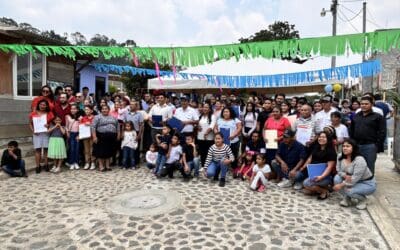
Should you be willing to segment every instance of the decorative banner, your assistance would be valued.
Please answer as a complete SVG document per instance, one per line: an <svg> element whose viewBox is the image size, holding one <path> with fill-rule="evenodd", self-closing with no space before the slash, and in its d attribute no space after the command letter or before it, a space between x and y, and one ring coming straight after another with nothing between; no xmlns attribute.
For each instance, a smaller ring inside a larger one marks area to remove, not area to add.
<svg viewBox="0 0 400 250"><path fill-rule="evenodd" d="M242 88L265 87L275 87L294 86L303 83L312 83L318 80L323 81L336 79L341 80L341 79L373 76L381 72L381 64L379 60L374 60L361 63L333 68L310 71L292 73L271 75L236 76L211 75L207 74L178 73L182 78L187 79L195 77L208 80L209 84L220 87L221 83L230 88ZM112 72L120 74L125 72L128 73L144 75L149 75L158 76L157 71L153 69L146 69L127 66L123 66L104 64L92 64L98 72ZM164 71L160 70L158 75L165 76L174 76L174 71Z"/></svg>
<svg viewBox="0 0 400 250"><path fill-rule="evenodd" d="M217 57L220 60L234 57L238 59L242 56L245 58L254 57L261 57L269 59L274 58L293 58L297 56L306 57L310 56L311 54L323 56L343 55L350 51L359 54L364 51L375 51L386 52L393 48L400 48L400 29L386 30L364 33L334 36L310 38L247 43L235 44L186 47L120 47L72 46L53 46L37 45L15 44L0 44L0 51L6 52L12 52L18 55L23 55L27 53L41 53L47 56L59 55L73 59L77 56L88 55L97 58L101 56L107 59L115 57L128 57L132 59L144 61L149 60L153 60L153 52L159 64L195 66L214 62ZM130 49L135 52L131 53Z"/></svg>

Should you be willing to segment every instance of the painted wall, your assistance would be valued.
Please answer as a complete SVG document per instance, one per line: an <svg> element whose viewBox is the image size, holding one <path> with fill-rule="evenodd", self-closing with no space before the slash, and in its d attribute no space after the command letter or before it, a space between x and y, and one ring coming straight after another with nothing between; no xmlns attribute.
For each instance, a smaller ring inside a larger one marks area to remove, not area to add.
<svg viewBox="0 0 400 250"><path fill-rule="evenodd" d="M84 87L88 87L89 89L89 93L95 93L95 89L96 83L95 85L96 80L96 76L103 77L105 78L105 92L108 92L108 75L109 74L96 71L93 66L86 66L85 68L80 71L80 87L79 91L82 91L83 86Z"/></svg>

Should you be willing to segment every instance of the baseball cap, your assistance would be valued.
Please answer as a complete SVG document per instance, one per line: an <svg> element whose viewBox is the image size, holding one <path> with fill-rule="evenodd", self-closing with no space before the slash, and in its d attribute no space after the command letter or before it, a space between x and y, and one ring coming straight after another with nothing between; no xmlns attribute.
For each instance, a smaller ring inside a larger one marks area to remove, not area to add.
<svg viewBox="0 0 400 250"><path fill-rule="evenodd" d="M283 134L283 137L286 138L290 138L295 136L295 132L294 131L290 129L286 129Z"/></svg>
<svg viewBox="0 0 400 250"><path fill-rule="evenodd" d="M322 99L321 97L321 102L332 102L332 96L328 95L325 95Z"/></svg>

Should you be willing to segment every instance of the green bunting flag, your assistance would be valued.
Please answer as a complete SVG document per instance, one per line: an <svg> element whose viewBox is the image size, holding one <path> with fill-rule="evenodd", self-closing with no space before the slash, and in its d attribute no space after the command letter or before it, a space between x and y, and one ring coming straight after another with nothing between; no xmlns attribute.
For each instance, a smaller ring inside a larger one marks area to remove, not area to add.
<svg viewBox="0 0 400 250"><path fill-rule="evenodd" d="M364 51L373 51L386 52L393 48L400 48L400 29L391 29L366 33L321 37L260 42L256 42L235 44L182 47L128 47L96 46L57 46L17 44L0 44L0 50L7 53L12 52L18 55L23 55L29 53L39 53L49 56L57 55L66 57L71 59L75 59L77 55L88 55L96 58L101 56L107 59L118 57L127 57L132 59L132 49L136 57L141 61L152 60L155 56L160 64L191 66L196 66L214 62L216 58L220 59L229 59L234 57L238 60L241 56L245 58L249 58L262 57L267 59L278 58L284 58L300 56L305 57L313 54L323 56L343 55L350 50L354 53L361 53Z"/></svg>

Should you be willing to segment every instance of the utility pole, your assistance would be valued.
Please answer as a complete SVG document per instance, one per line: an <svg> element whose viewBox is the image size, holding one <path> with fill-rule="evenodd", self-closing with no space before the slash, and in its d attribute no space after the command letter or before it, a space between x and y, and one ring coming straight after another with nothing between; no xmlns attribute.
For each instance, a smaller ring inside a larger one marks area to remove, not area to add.
<svg viewBox="0 0 400 250"><path fill-rule="evenodd" d="M365 35L366 31L366 4L368 3L364 2L363 3L363 32ZM367 60L366 59L365 43L365 36L364 38L364 42L363 57L363 61Z"/></svg>
<svg viewBox="0 0 400 250"><path fill-rule="evenodd" d="M337 14L338 0L334 0L332 1L331 10L330 8L333 17L332 28L332 36L336 36L337 20ZM336 56L332 56L331 61L331 68L335 68L336 66Z"/></svg>

